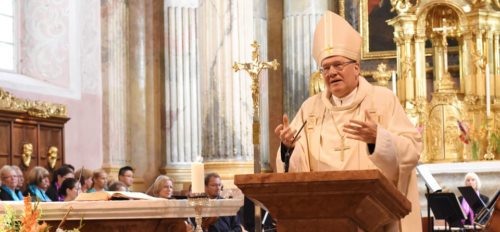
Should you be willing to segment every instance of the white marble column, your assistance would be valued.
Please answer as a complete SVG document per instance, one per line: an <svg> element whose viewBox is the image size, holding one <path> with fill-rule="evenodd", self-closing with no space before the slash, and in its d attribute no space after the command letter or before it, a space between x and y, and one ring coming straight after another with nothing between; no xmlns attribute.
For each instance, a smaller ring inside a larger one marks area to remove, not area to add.
<svg viewBox="0 0 500 232"><path fill-rule="evenodd" d="M165 167L171 168L179 166L185 166L189 163L195 160L197 156L201 154L200 97L200 80L197 37L198 19L197 21L198 0L183 1L167 0L164 7L165 16L164 20L165 24L165 99L165 141L166 159L163 165Z"/></svg>
<svg viewBox="0 0 500 232"><path fill-rule="evenodd" d="M268 72L274 72L271 68L270 70L265 70L261 73L260 80L260 103L259 108L260 116L259 114L260 122L260 149L262 169L270 169L269 159L270 155L269 140L269 94L268 83L273 80L268 80L269 77ZM254 29L255 39L260 45L260 56L262 61L268 61L274 59L273 57L268 57L268 52L267 13L267 0L254 0L254 7L253 5L254 13Z"/></svg>
<svg viewBox="0 0 500 232"><path fill-rule="evenodd" d="M147 186L143 185L151 183L158 174L159 165L162 159L160 154L161 140L161 95L162 90L161 85L164 74L162 61L164 53L163 23L163 0L153 0L149 1L128 1L129 11L128 25L129 29L128 58L128 63L127 107L128 141L128 150L126 158L131 160L127 163L136 169L134 177L134 191L146 190Z"/></svg>
<svg viewBox="0 0 500 232"><path fill-rule="evenodd" d="M284 32L283 45L283 50L284 86L284 111L288 114L290 118L293 118L303 102L309 95L309 78L312 73L318 70L317 66L312 56L312 47L314 30L317 22L326 10L330 10L334 7L332 1L324 0L284 0L284 13L283 28Z"/></svg>
<svg viewBox="0 0 500 232"><path fill-rule="evenodd" d="M101 25L102 37L102 72L103 94L103 167L107 168L118 167L122 166L127 163L125 156L127 149L126 140L128 133L126 122L127 118L126 109L127 96L126 95L128 58L127 60L128 35L127 24L128 12L126 0L108 0L102 2L101 9L102 21Z"/></svg>
<svg viewBox="0 0 500 232"><path fill-rule="evenodd" d="M243 72L234 73L231 66L235 61L242 62L247 62L251 60L251 44L254 38L253 25L253 10L253 1L241 0L228 1L222 0L205 0L200 2L198 22L204 25L199 27L200 70L201 110L202 138L202 153L206 161L251 161L253 156L252 133L252 117L253 113L250 89L251 81L247 74Z"/></svg>

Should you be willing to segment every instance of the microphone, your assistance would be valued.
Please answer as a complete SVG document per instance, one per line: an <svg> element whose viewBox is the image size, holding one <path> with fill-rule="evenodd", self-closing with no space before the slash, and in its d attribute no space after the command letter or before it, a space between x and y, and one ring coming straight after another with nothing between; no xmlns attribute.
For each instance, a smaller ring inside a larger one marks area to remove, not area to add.
<svg viewBox="0 0 500 232"><path fill-rule="evenodd" d="M290 158L292 154L291 153L291 148L287 148L285 153L281 153L281 159L283 163L284 161L284 167L285 173L287 173L289 168L289 164ZM291 144L295 143L297 139L299 134L300 134L307 122L307 120L306 119L302 125L299 130L294 137L294 138L291 143Z"/></svg>

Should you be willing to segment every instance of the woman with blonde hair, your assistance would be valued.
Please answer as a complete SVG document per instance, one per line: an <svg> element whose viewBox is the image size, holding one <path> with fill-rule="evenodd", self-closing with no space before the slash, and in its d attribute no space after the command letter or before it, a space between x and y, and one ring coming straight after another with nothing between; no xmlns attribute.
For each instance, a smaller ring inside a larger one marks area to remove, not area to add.
<svg viewBox="0 0 500 232"><path fill-rule="evenodd" d="M173 192L173 180L169 177L165 175L161 175L156 178L156 179L152 187L151 194L152 196L157 197L169 199L172 198Z"/></svg>
<svg viewBox="0 0 500 232"><path fill-rule="evenodd" d="M93 173L91 170L83 168L81 168L75 172L75 179L79 180L80 182L81 188L81 192L86 192L90 189L92 188L93 182Z"/></svg>
<svg viewBox="0 0 500 232"><path fill-rule="evenodd" d="M108 179L107 181L108 176L106 172L102 169L98 169L93 172L93 187L86 192L97 192L104 191L107 189L107 185Z"/></svg>
<svg viewBox="0 0 500 232"><path fill-rule="evenodd" d="M486 204L488 203L489 199L488 197L484 195L479 193L479 191L481 187L481 182L477 174L473 172L470 172L465 175L464 181L464 185L467 186L471 186L475 191L482 201ZM473 210L468 203L463 197L464 196L460 196L459 201L464 211L465 215L467 215L467 219L465 220L465 224L473 225L474 223L474 215L478 213L480 213Z"/></svg>

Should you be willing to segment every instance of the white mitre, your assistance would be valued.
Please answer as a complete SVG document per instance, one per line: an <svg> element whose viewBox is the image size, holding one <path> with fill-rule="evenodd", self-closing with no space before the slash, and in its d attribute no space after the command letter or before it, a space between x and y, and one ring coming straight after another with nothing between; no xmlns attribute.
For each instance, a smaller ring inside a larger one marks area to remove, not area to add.
<svg viewBox="0 0 500 232"><path fill-rule="evenodd" d="M343 56L356 61L360 61L360 52L362 41L360 34L342 17L330 11L326 11L319 21L315 29L312 54L317 64L321 65L322 60L331 56Z"/></svg>

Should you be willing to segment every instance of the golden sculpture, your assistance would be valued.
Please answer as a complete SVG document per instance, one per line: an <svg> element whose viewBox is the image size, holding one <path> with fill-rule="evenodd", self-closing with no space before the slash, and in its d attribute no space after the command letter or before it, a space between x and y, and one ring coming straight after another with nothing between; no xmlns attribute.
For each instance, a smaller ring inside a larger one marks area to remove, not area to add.
<svg viewBox="0 0 500 232"><path fill-rule="evenodd" d="M373 78L377 81L377 85L386 87L388 86L388 82L391 77L391 72L387 70L387 65L384 63L380 63L377 67L377 71L373 74Z"/></svg>
<svg viewBox="0 0 500 232"><path fill-rule="evenodd" d="M48 163L51 169L54 169L57 161L58 155L58 148L54 146L50 146L52 147L49 147L48 151L47 155L48 153L47 160L48 158Z"/></svg>
<svg viewBox="0 0 500 232"><path fill-rule="evenodd" d="M324 80L322 75L320 71L316 71L312 73L309 79L309 95L312 96L323 91L325 89Z"/></svg>
<svg viewBox="0 0 500 232"><path fill-rule="evenodd" d="M26 166L24 167L28 167L30 166L31 158L32 158L33 146L31 143L25 143L24 145L23 143L23 149L22 158L23 164Z"/></svg>
<svg viewBox="0 0 500 232"><path fill-rule="evenodd" d="M67 118L67 113L66 106L63 105L40 101L34 101L22 99L12 96L11 93L0 88L0 109L12 111L22 112L26 112L32 116L44 118L53 117L60 117Z"/></svg>

